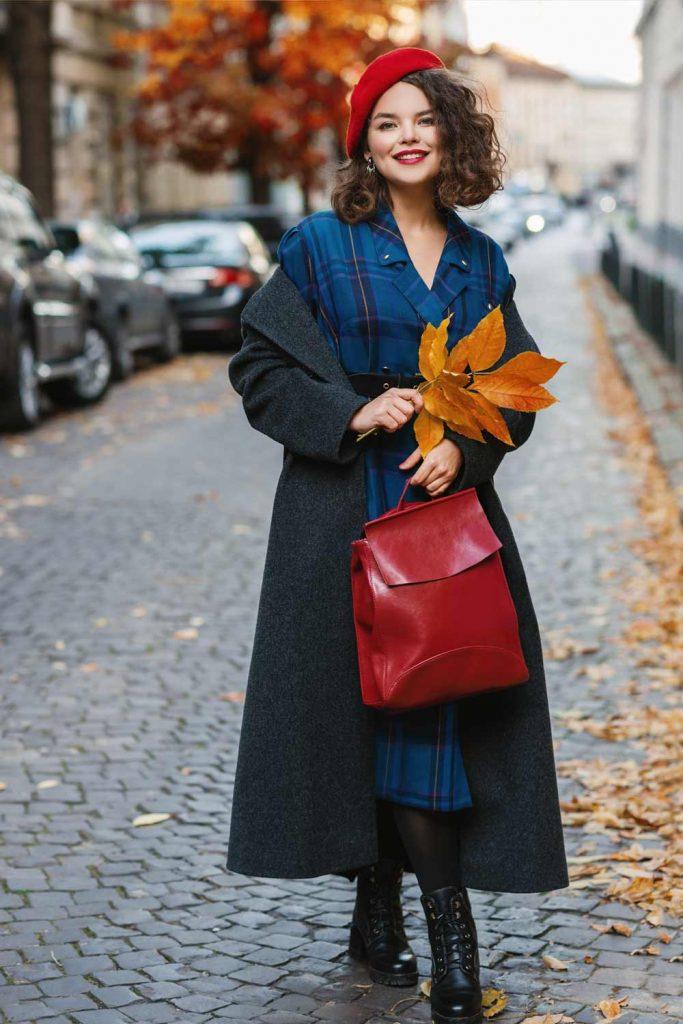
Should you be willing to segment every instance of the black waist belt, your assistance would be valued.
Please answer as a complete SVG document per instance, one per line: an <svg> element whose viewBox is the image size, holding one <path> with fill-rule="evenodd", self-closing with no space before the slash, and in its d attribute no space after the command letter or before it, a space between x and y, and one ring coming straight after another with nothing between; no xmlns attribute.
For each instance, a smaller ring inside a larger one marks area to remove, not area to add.
<svg viewBox="0 0 683 1024"><path fill-rule="evenodd" d="M348 374L348 377L355 391L359 394L371 398L375 398L391 387L408 388L415 388L426 379L422 375L408 374L399 372L393 373L368 372Z"/></svg>

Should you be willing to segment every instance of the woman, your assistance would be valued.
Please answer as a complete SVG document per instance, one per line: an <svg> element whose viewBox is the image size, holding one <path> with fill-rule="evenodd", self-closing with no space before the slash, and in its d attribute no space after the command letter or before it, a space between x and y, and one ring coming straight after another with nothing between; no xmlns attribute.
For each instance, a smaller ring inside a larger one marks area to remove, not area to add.
<svg viewBox="0 0 683 1024"><path fill-rule="evenodd" d="M240 737L227 861L227 869L262 877L311 877L332 872L357 881L348 950L367 963L371 978L389 985L416 983L417 963L405 935L400 899L402 873L413 870L419 882L432 951L431 1005L434 1022L477 1021L482 1016L478 950L467 887L510 892L544 891L568 885L539 632L521 560L491 478L509 447L488 434L485 444L446 429L444 439L421 460L412 424L424 401L414 386L422 328L451 314L448 346L452 346L497 304L503 311L507 344L500 362L538 347L525 329L512 297L515 285L500 247L486 233L467 226L452 208L480 203L500 186L501 155L491 117L477 110L475 94L430 51L406 46L383 55L368 65L352 94L347 139L348 163L339 170L331 210L311 214L284 235L278 250L280 265L242 311L243 346L230 362L229 375L252 425L284 445L284 464L276 490ZM497 693L392 716L361 702L349 575L351 542L361 535L363 523L396 505L409 471L408 501L422 500L474 486L496 534L517 613L529 682ZM536 415L503 410L516 448L528 438Z"/></svg>

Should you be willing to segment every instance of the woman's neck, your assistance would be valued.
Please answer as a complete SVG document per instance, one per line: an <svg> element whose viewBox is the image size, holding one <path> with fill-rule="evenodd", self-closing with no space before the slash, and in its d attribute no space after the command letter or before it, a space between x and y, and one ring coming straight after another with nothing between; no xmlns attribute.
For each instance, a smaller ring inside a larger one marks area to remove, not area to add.
<svg viewBox="0 0 683 1024"><path fill-rule="evenodd" d="M389 188L389 203L397 223L401 224L407 231L423 232L443 223L435 207L431 189L426 192L421 190L418 192L414 189L407 191L393 188Z"/></svg>

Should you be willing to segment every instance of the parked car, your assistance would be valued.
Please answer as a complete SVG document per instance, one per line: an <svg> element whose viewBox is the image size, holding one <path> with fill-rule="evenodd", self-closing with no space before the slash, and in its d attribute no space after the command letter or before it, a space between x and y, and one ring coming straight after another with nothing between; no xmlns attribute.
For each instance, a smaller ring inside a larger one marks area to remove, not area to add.
<svg viewBox="0 0 683 1024"><path fill-rule="evenodd" d="M99 328L89 319L87 296L78 279L69 269L48 227L38 215L29 192L8 175L0 175L0 419L4 428L23 429L33 427L41 417L41 387L57 402L82 405L99 401L106 391L111 380L111 361L108 346Z"/></svg>
<svg viewBox="0 0 683 1024"><path fill-rule="evenodd" d="M181 349L181 333L177 315L160 280L156 280L146 272L142 259L130 238L112 224L98 218L86 218L74 221L52 221L51 226L57 245L66 258L67 266L84 281L88 282L91 317L105 336L110 349L114 378L120 380L125 378L133 371L135 351L152 348L158 359L168 361L175 357Z"/></svg>
<svg viewBox="0 0 683 1024"><path fill-rule="evenodd" d="M520 198L520 206L526 216L525 225L527 233L535 234L549 227L560 225L564 221L567 211L566 205L562 198L554 193L547 192L533 192Z"/></svg>
<svg viewBox="0 0 683 1024"><path fill-rule="evenodd" d="M510 211L493 212L473 211L463 209L458 211L466 223L481 230L487 234L500 245L504 252L508 252L523 234L520 219Z"/></svg>
<svg viewBox="0 0 683 1024"><path fill-rule="evenodd" d="M490 235L502 248L507 253L524 234L523 222L524 218L516 209L515 199L511 197L501 190L494 193L486 200L474 208L466 208L459 211L466 222Z"/></svg>
<svg viewBox="0 0 683 1024"><path fill-rule="evenodd" d="M224 222L247 221L257 232L268 248L272 260L275 261L277 247L282 236L287 229L297 223L300 217L286 212L277 204L234 204L234 205L212 208L201 208L191 211L172 211L138 214L121 220L118 225L127 231L135 227L164 222L205 219Z"/></svg>
<svg viewBox="0 0 683 1024"><path fill-rule="evenodd" d="M490 234L505 248L510 248L527 235L526 220L526 214L514 200L509 206L495 214L491 221Z"/></svg>
<svg viewBox="0 0 683 1024"><path fill-rule="evenodd" d="M147 268L158 272L178 314L184 336L217 336L226 347L241 342L240 314L248 299L266 280L273 268L269 250L251 224L241 221L225 223L207 220L183 220L157 223L131 229L130 235Z"/></svg>
<svg viewBox="0 0 683 1024"><path fill-rule="evenodd" d="M288 228L298 222L301 216L295 216L285 213L280 207L273 204L242 204L226 207L202 210L202 217L223 221L232 221L243 220L248 222L257 232L268 248L272 260L275 261L277 248L282 236Z"/></svg>

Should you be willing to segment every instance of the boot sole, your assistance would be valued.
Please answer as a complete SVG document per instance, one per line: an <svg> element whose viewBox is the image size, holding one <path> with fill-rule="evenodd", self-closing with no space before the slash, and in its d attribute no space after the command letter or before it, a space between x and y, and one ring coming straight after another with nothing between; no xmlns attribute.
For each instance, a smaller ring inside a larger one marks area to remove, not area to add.
<svg viewBox="0 0 683 1024"><path fill-rule="evenodd" d="M351 957L355 960L365 964L369 977L374 981L390 987L406 987L416 985L419 977L417 970L410 974L395 974L381 971L370 964L364 942L359 932L354 928L351 933L348 951Z"/></svg>
<svg viewBox="0 0 683 1024"><path fill-rule="evenodd" d="M483 1019L483 1013L480 1011L474 1015L464 1016L445 1016L433 1010L431 1020L433 1024L479 1024Z"/></svg>

